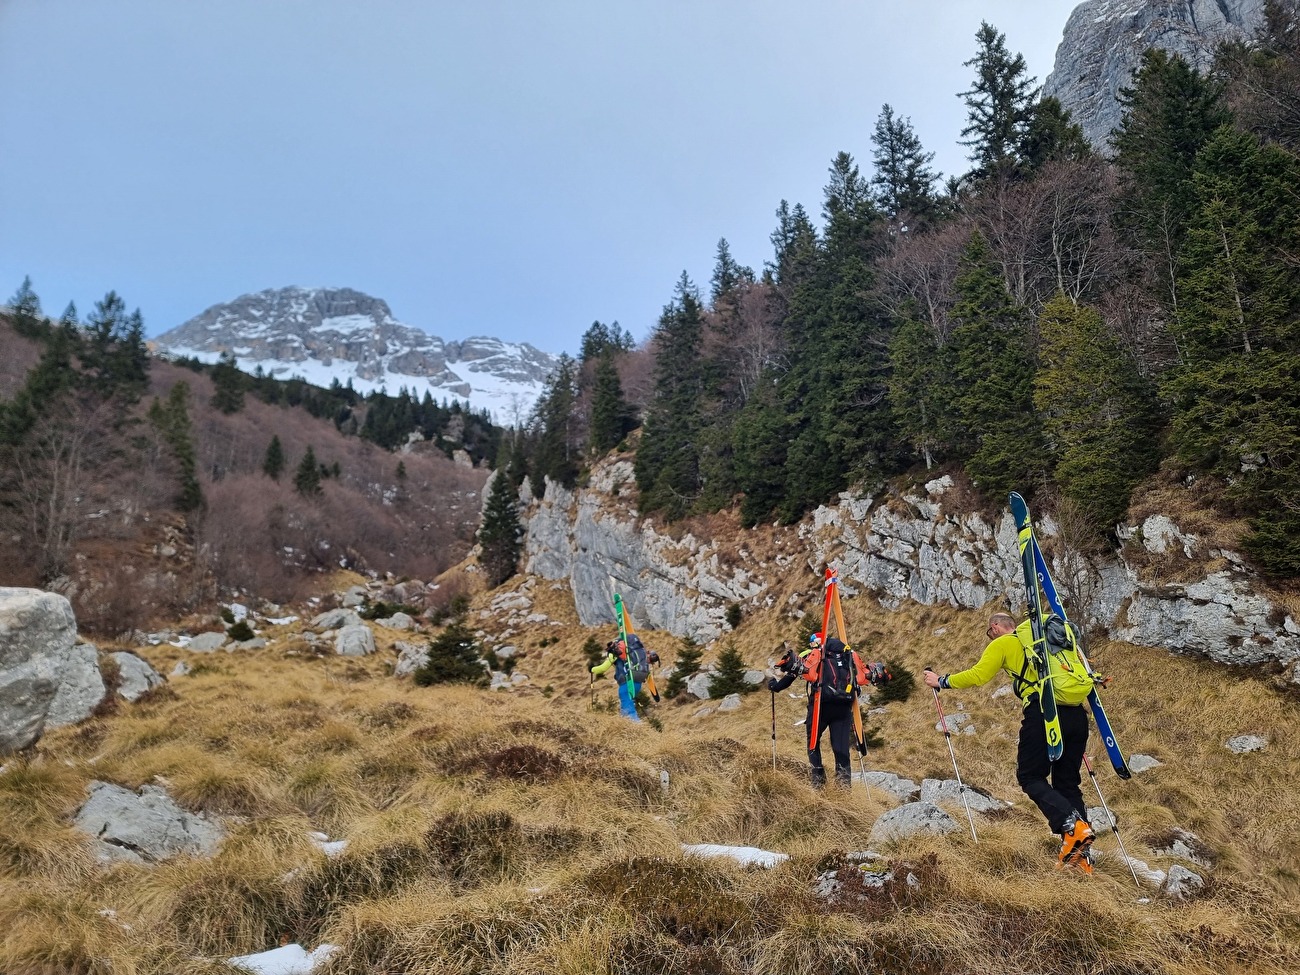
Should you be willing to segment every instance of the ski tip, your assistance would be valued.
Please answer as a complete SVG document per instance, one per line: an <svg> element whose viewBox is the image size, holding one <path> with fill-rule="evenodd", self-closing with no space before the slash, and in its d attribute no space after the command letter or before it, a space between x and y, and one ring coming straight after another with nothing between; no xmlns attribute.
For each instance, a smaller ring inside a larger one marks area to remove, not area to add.
<svg viewBox="0 0 1300 975"><path fill-rule="evenodd" d="M1128 780L1132 778L1132 771L1126 767L1120 768L1117 767L1115 770L1117 774L1121 779Z"/></svg>

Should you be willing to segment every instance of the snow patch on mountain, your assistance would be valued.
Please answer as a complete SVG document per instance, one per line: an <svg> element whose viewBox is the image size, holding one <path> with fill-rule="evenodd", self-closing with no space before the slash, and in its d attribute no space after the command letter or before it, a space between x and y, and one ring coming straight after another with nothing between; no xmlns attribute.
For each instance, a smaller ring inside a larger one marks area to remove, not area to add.
<svg viewBox="0 0 1300 975"><path fill-rule="evenodd" d="M475 337L451 342L395 319L385 301L351 289L309 289L293 287L250 294L213 307L154 340L160 350L170 355L192 357L211 364L225 352L233 355L240 369L252 373L258 369L281 380L296 377L327 388L335 380L364 394L381 390L394 395L403 387L419 398L429 391L435 400L455 399L467 402L472 409L488 409L499 424L519 423L529 414L558 358L527 343L508 343L492 337Z"/></svg>

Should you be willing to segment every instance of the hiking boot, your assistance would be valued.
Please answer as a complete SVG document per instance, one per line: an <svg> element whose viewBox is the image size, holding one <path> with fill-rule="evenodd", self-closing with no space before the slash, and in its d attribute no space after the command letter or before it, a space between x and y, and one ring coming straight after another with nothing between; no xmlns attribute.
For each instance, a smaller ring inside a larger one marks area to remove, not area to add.
<svg viewBox="0 0 1300 975"><path fill-rule="evenodd" d="M1093 853L1091 849L1086 849L1083 853L1076 857L1073 862L1074 866L1086 875L1092 875L1093 871L1094 861Z"/></svg>
<svg viewBox="0 0 1300 975"><path fill-rule="evenodd" d="M1072 813L1062 826L1062 844L1058 859L1062 865L1072 864L1080 857L1086 853L1094 838L1094 834L1089 824Z"/></svg>

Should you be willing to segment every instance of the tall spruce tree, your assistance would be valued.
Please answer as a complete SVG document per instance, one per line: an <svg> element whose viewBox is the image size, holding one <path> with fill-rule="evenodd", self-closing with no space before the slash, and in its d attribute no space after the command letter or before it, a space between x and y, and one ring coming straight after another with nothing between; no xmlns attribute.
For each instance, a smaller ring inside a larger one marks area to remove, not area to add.
<svg viewBox="0 0 1300 975"><path fill-rule="evenodd" d="M1024 146L1038 93L1034 78L1028 75L1025 59L1019 53L1013 55L1006 49L1006 36L984 21L976 35L978 50L974 57L963 65L975 68L975 78L969 90L959 93L968 109L968 123L962 130L962 145L970 146L975 178L1013 177L1021 163Z"/></svg>
<svg viewBox="0 0 1300 975"><path fill-rule="evenodd" d="M955 368L954 350L950 343L940 344L932 326L915 318L909 318L902 323L892 337L889 348L890 361L889 398L898 436L922 458L929 469L946 458L950 450L954 423L953 393Z"/></svg>
<svg viewBox="0 0 1300 975"><path fill-rule="evenodd" d="M738 416L732 430L735 475L738 488L743 494L740 511L741 522L748 528L771 518L782 508L785 497L787 446L789 435L788 422L779 391L777 376L770 372L765 372Z"/></svg>
<svg viewBox="0 0 1300 975"><path fill-rule="evenodd" d="M302 496L311 497L320 495L322 479L320 465L316 458L313 447L309 445L300 462L295 474L294 481L295 488Z"/></svg>
<svg viewBox="0 0 1300 975"><path fill-rule="evenodd" d="M699 294L685 271L676 285L673 301L663 309L654 336L656 354L653 397L646 411L641 444L635 461L635 474L641 495L641 510L661 513L671 521L685 516L700 496L699 436L704 422L700 406L705 386L701 353L703 333L702 310Z"/></svg>
<svg viewBox="0 0 1300 975"><path fill-rule="evenodd" d="M40 301L32 286L30 276L25 276L18 290L9 300L10 319L15 330L21 335L31 338L42 338L46 323L41 311Z"/></svg>
<svg viewBox="0 0 1300 975"><path fill-rule="evenodd" d="M1300 271L1293 257L1300 252L1300 203L1294 189L1300 182L1300 161L1279 147L1261 145L1254 136L1222 128L1198 154L1193 181L1195 194L1179 264L1180 303L1174 329L1181 354L1180 363L1163 378L1163 390L1172 412L1171 440L1180 459L1195 469L1217 475L1229 484L1228 495L1251 520L1244 546L1266 571L1279 576L1300 575L1300 296Z"/></svg>
<svg viewBox="0 0 1300 975"><path fill-rule="evenodd" d="M283 448L278 434L274 434L265 452L262 468L263 473L273 480L278 481L284 469L286 460Z"/></svg>
<svg viewBox="0 0 1300 975"><path fill-rule="evenodd" d="M1095 530L1109 530L1124 517L1133 488L1156 468L1159 458L1159 418L1152 387L1140 374L1136 361L1123 349L1096 310L1077 306L1060 293L1042 311L1039 322L1041 364L1034 381L1034 398L1055 462L1054 478L1064 495L1075 502Z"/></svg>
<svg viewBox="0 0 1300 975"><path fill-rule="evenodd" d="M480 547L479 562L485 572L485 582L489 588L496 588L515 574L522 547L523 529L519 519L517 494L505 470L499 470L493 477L478 535Z"/></svg>
<svg viewBox="0 0 1300 975"><path fill-rule="evenodd" d="M613 346L607 346L596 360L591 401L590 447L593 454L602 455L617 446L635 426L634 411L625 399L615 357L616 353Z"/></svg>
<svg viewBox="0 0 1300 975"><path fill-rule="evenodd" d="M874 282L873 262L882 225L867 184L850 155L841 151L831 165L823 207L826 229L815 272L795 287L786 326L793 360L781 383L793 438L786 456L785 496L780 515L791 521L858 479L877 479L893 466L892 424L887 397L888 365L888 324L869 299Z"/></svg>
<svg viewBox="0 0 1300 975"><path fill-rule="evenodd" d="M908 233L923 229L935 220L939 208L934 187L940 175L930 167L935 153L925 152L909 118L897 116L890 105L885 104L879 115L871 138L875 173L871 180L876 204L888 220L893 233Z"/></svg>
<svg viewBox="0 0 1300 975"><path fill-rule="evenodd" d="M1126 114L1111 140L1121 184L1115 220L1127 241L1145 255L1152 266L1158 268L1159 294L1166 306L1177 310L1177 257L1195 200L1191 182L1197 154L1219 128L1231 120L1223 101L1224 83L1201 74L1180 57L1158 49L1146 51L1131 88L1120 89L1119 98Z"/></svg>
<svg viewBox="0 0 1300 975"><path fill-rule="evenodd" d="M230 352L222 352L212 371L212 378L215 389L211 402L214 407L225 414L234 414L244 407L245 384L245 376L238 368L235 358Z"/></svg>
<svg viewBox="0 0 1300 975"><path fill-rule="evenodd" d="M957 300L951 315L957 324L952 334L956 360L956 405L966 472L981 490L996 498L1012 490L1029 491L1044 483L1047 465L1046 447L1033 401L1034 366L1029 339L1027 313L1011 299L983 235L975 232L962 255L962 270L956 281Z"/></svg>
<svg viewBox="0 0 1300 975"><path fill-rule="evenodd" d="M203 505L203 497L196 471L196 458L191 423L188 412L189 385L182 381L174 384L170 390L165 405L155 398L148 413L149 420L159 431L170 448L178 467L180 484L176 499L177 508L183 512L195 511Z"/></svg>
<svg viewBox="0 0 1300 975"><path fill-rule="evenodd" d="M575 409L578 393L575 363L569 355L561 355L558 365L546 382L533 412L531 423L533 430L533 451L528 471L535 476L534 488L540 495L545 477L570 488L576 484L582 443L575 443Z"/></svg>

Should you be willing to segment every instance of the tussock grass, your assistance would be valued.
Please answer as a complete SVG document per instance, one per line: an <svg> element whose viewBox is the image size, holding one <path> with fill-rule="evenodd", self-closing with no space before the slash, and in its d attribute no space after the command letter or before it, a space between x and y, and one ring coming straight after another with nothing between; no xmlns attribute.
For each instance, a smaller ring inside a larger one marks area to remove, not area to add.
<svg viewBox="0 0 1300 975"><path fill-rule="evenodd" d="M738 711L698 716L696 703L657 706L662 732L592 708L580 647L591 632L576 625L568 593L535 586L536 603L565 624L517 634L530 684L510 694L457 687L420 688L388 678L385 653L357 662L284 655L274 647L172 682L171 694L48 735L31 758L8 760L0 785L0 970L9 975L63 972L216 972L223 958L275 947L283 939L341 946L330 972L614 972L1131 973L1135 975L1271 975L1300 970L1300 862L1288 841L1300 807L1293 785L1300 773L1299 705L1259 677L1242 677L1210 664L1117 643L1093 651L1114 682L1104 695L1125 750L1151 754L1165 764L1124 783L1111 774L1099 743L1091 753L1131 853L1162 870L1175 862L1158 854L1180 828L1200 836L1208 888L1193 901L1141 903L1111 835L1096 841L1103 856L1092 879L1055 871L1053 839L1013 780L1019 705L988 687L944 694L946 712L968 714L977 733L952 740L965 782L1015 804L1005 815L979 818L979 846L962 833L880 847L895 878L877 891L845 854L867 848L870 827L896 800L870 789L813 791L807 778L802 696L777 695L777 768L772 766L770 697L747 695ZM186 808L224 817L230 834L212 859L180 858L155 867L97 866L70 820L94 778L133 787L159 781ZM887 613L866 598L844 602L853 641L918 673L927 663L942 673L968 667L983 647L984 615L929 607ZM953 775L931 696L919 692L871 717L886 741L865 763L919 781ZM781 611L750 609L733 636L750 666L760 666L799 624ZM740 843L786 852L792 859L767 872L681 856L681 843ZM1232 756L1222 742L1244 732L1271 739L1264 752ZM843 887L827 900L812 894L818 876L836 869ZM797 568L784 586L815 599L815 575ZM328 857L308 838L314 829L349 844ZM677 642L653 633L648 640L671 664ZM157 648L156 666L180 658L175 648Z"/></svg>

